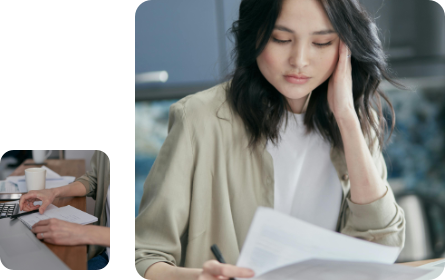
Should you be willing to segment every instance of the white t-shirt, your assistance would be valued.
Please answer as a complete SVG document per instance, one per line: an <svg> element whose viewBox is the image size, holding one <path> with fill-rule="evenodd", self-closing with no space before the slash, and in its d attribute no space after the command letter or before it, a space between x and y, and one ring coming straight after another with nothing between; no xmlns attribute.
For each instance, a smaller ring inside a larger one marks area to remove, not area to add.
<svg viewBox="0 0 445 280"><path fill-rule="evenodd" d="M110 185L108 188L106 202L106 214L107 218L106 227L110 228ZM110 259L110 247L107 247L106 250L106 254L108 255L108 259Z"/></svg>
<svg viewBox="0 0 445 280"><path fill-rule="evenodd" d="M284 122L280 132L281 139L275 147L269 140L266 148L273 158L274 174L274 208L279 211L318 226L335 231L342 198L342 188L335 169L330 158L330 143L322 138L320 134L314 131L308 134L303 123L304 114L295 114L289 113L289 120L286 128Z"/></svg>

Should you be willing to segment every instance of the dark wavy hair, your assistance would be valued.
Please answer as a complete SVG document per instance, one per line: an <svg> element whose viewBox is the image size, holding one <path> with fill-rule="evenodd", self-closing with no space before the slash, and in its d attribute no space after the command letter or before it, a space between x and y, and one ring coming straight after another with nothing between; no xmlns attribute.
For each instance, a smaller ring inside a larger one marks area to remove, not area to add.
<svg viewBox="0 0 445 280"><path fill-rule="evenodd" d="M281 10L283 0L242 0L239 10L239 19L235 21L229 30L235 39L235 47L230 55L235 63L234 71L225 77L232 80L226 89L227 93L227 99L232 108L242 119L250 135L250 146L256 146L264 136L275 144L279 142L279 130L283 121L288 121L286 112L290 107L285 97L272 86L264 77L258 67L256 59L262 52L269 40L275 24ZM396 81L390 76L386 60L387 59L378 36L378 29L373 20L357 0L318 0L322 5L334 29L352 52L351 60L354 106L364 134L369 140L373 129L381 151L384 145L384 135L388 128L387 122L383 115L381 98L387 102L392 120L390 138L395 124L395 114L391 103L379 86L382 80L385 79L399 89L407 89L404 85ZM336 147L343 149L343 144L338 126L334 116L329 107L327 97L327 91L329 79L313 90L305 114L304 123L308 132L317 129L323 137ZM375 142L370 141L370 149Z"/></svg>

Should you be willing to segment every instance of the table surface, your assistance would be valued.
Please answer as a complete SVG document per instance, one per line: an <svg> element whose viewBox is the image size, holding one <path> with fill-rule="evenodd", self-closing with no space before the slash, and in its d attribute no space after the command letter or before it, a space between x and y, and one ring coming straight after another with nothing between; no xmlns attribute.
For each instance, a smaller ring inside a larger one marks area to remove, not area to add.
<svg viewBox="0 0 445 280"><path fill-rule="evenodd" d="M421 266L426 264L429 263L437 261L444 259L445 258L436 258L438 259L433 259L418 261L402 263L398 263L398 265L404 265L408 266L415 267Z"/></svg>
<svg viewBox="0 0 445 280"><path fill-rule="evenodd" d="M87 245L69 246L56 245L48 243L42 241L45 245L67 265L70 269L79 270L83 270L87 269ZM85 162L83 159L77 160L67 160L49 159L45 161L47 167L62 176L73 176L77 178L85 174ZM56 198L53 202L54 206L61 207L69 205L86 212L86 197L66 197L64 198ZM43 165L23 165L26 163L34 163L33 159L28 159L17 168L10 176L20 176L25 175L25 169L35 167L40 167Z"/></svg>

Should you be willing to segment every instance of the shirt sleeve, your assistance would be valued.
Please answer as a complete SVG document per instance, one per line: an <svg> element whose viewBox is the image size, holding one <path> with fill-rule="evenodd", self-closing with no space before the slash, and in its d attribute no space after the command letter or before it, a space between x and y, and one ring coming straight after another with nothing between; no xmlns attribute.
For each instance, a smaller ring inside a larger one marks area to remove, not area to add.
<svg viewBox="0 0 445 280"><path fill-rule="evenodd" d="M368 204L355 204L350 199L350 191L347 196L347 208L345 211L345 224L340 232L348 235L384 245L399 247L400 251L403 249L405 240L405 218L403 209L397 204L392 190L387 180L387 169L383 155L379 148L376 138L371 152L374 163L385 185L387 190L384 196L379 199Z"/></svg>
<svg viewBox="0 0 445 280"><path fill-rule="evenodd" d="M147 269L153 264L161 261L174 265L179 265L181 261L181 242L185 243L189 217L193 167L194 163L192 147L186 121L186 114L182 103L175 103L170 108L169 116L168 135L158 155L144 184L144 191L141 201L139 212L135 222L135 262L138 273L143 277Z"/></svg>
<svg viewBox="0 0 445 280"><path fill-rule="evenodd" d="M83 184L86 190L86 196L92 197L92 198L96 200L97 180L97 169L98 165L99 151L95 151L91 159L90 164L91 169L88 171L83 175L75 180Z"/></svg>

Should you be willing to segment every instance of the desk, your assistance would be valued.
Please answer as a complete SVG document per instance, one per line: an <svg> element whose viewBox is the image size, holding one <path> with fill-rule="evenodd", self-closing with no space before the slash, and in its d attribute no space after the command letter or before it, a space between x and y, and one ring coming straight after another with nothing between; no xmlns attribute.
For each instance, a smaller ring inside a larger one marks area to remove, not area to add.
<svg viewBox="0 0 445 280"><path fill-rule="evenodd" d="M397 265L403 265L407 266L416 267L424 265L428 263L434 262L442 259L444 258L436 258L438 259L434 259L418 261L402 263L397 263Z"/></svg>
<svg viewBox="0 0 445 280"><path fill-rule="evenodd" d="M71 246L66 246L50 244L42 241L45 245L67 265L70 269L81 270L87 269L87 245ZM62 176L72 176L79 177L85 173L85 160L57 160L49 159L45 161L47 167ZM64 198L56 198L53 203L56 207L61 207L69 205L86 212L86 197L66 197ZM33 163L33 160L28 159L17 168L10 176L21 176L25 175L25 169L33 167L41 167L41 165L23 165L26 163Z"/></svg>

